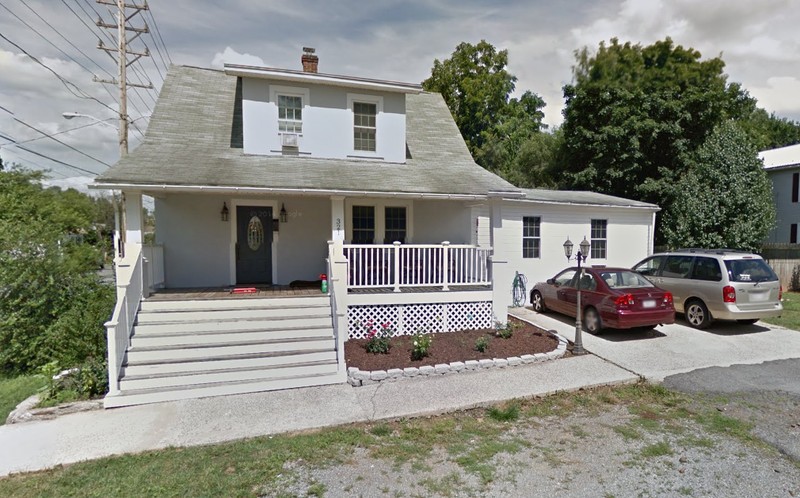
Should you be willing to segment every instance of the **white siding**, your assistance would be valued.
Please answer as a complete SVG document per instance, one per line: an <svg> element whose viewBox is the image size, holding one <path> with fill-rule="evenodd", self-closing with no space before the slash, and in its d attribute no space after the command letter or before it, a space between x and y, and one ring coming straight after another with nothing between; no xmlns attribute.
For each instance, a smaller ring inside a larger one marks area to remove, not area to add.
<svg viewBox="0 0 800 498"><path fill-rule="evenodd" d="M271 82L267 80L243 78L242 93L244 152L248 154L277 155L282 154L278 126L278 109L273 99L277 89L303 95L303 133L299 140L299 151L301 155L329 158L370 157L388 162L405 163L406 141L405 98L404 94L377 92L367 94L381 101L381 109L376 120L377 149L374 154L354 150L353 137L353 115L348 106L348 89L319 85L302 85L292 86L284 82ZM359 91L362 95L367 92Z"/></svg>
<svg viewBox="0 0 800 498"><path fill-rule="evenodd" d="M220 214L224 199L218 196L176 195L155 198L156 226L156 243L164 246L165 286L173 288L210 286L227 286L230 280L229 271L230 222L222 222Z"/></svg>
<svg viewBox="0 0 800 498"><path fill-rule="evenodd" d="M792 181L794 173L800 172L800 168L785 169L787 170L771 171L767 170L769 176L772 181L773 195L774 202L776 209L776 226L768 235L767 242L774 243L790 243L790 228L792 224L796 223L800 224L800 203L792 203Z"/></svg>
<svg viewBox="0 0 800 498"><path fill-rule="evenodd" d="M156 230L157 243L164 246L165 285L169 288L222 287L235 283L232 275L235 229L235 205L246 205L250 202L273 205L273 219L278 219L281 204L285 205L289 222L280 224L279 232L273 232L274 270L276 284L287 284L294 280L316 280L319 274L326 272L327 242L331 236L330 217L331 201L327 198L298 197L294 198L231 198L216 196L182 195L177 194L155 199L157 225ZM221 222L220 214L223 202L227 202L230 212L230 222Z"/></svg>
<svg viewBox="0 0 800 498"><path fill-rule="evenodd" d="M494 242L496 258L509 262L512 279L514 270L525 274L528 280L528 294L535 283L551 277L568 266L575 265L574 261L568 262L564 254L563 244L568 237L575 245L574 253L584 237L591 241L591 219L607 219L607 258L600 260L588 259L585 264L630 267L651 253L653 211L640 209L587 207L513 202L505 202L501 207L503 230L496 232L501 235ZM541 218L541 245L540 258L522 258L522 220L523 216L537 216ZM512 281L496 283L496 290L511 289Z"/></svg>
<svg viewBox="0 0 800 498"><path fill-rule="evenodd" d="M447 240L452 244L472 244L470 229L470 208L462 202L446 201L429 201L423 200L414 202L415 235L413 242L421 244L436 244Z"/></svg>

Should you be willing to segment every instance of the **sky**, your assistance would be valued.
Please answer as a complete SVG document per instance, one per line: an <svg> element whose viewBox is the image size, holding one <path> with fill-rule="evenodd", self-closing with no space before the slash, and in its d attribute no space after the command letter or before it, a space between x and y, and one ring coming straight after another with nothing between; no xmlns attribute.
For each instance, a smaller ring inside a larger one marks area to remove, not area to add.
<svg viewBox="0 0 800 498"><path fill-rule="evenodd" d="M704 59L722 56L729 82L740 82L765 110L800 122L800 6L796 0L569 0L554 1L468 0L293 0L149 0L150 11L130 20L134 27L147 22L151 32L133 42L130 49L142 52L146 45L152 54L131 65L130 81L153 84L154 90L130 90L131 150L139 145L169 63L218 68L225 62L299 69L303 46L316 47L320 72L419 83L429 76L434 60L448 58L459 43L485 41L509 52L508 70L518 78L515 94L530 90L545 98L545 122L552 127L562 123L563 85L570 83L575 51L584 47L591 49L612 38L647 45L670 36L676 44L697 49ZM29 168L48 170L53 185L81 187L120 158L116 124L118 91L114 86L93 82L93 76L109 79L117 74L114 61L98 47L98 37L109 47L116 33L95 26L98 15L107 23L114 23L110 8L93 0L0 0L0 155L6 163L19 163ZM92 117L63 118L63 112L75 112ZM45 138L37 129L63 142Z"/></svg>

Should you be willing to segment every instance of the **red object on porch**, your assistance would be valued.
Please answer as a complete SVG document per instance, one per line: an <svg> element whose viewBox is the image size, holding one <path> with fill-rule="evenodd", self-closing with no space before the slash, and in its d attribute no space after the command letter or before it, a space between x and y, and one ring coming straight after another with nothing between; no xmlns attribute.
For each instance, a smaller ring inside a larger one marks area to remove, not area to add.
<svg viewBox="0 0 800 498"><path fill-rule="evenodd" d="M256 293L257 289L253 287L248 287L244 288L235 288L231 290L232 295L233 294L249 294Z"/></svg>

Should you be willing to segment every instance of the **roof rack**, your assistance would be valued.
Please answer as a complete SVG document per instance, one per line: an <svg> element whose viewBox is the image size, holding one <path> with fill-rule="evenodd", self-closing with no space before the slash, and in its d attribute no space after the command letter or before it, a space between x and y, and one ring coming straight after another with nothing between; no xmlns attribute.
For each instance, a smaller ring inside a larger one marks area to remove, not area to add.
<svg viewBox="0 0 800 498"><path fill-rule="evenodd" d="M739 253L748 253L751 251L746 251L737 249L725 248L710 249L706 248L679 248L670 252L689 252L693 253L714 254Z"/></svg>

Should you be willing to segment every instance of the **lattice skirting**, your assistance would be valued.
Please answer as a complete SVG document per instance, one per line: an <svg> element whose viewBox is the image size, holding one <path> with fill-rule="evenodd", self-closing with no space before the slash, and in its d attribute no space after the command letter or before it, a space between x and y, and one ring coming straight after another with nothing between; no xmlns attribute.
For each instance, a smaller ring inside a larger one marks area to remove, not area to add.
<svg viewBox="0 0 800 498"><path fill-rule="evenodd" d="M396 331L397 335L410 335L416 333L447 332L471 329L488 328L493 326L492 301L424 304L380 305L348 306L348 338L366 338L368 331L367 323L371 321L376 327L388 322Z"/></svg>

